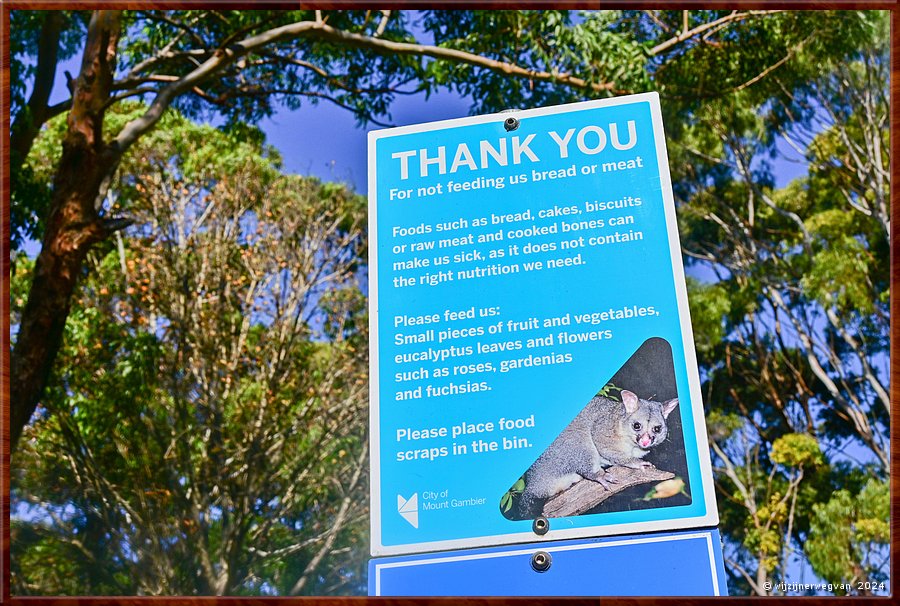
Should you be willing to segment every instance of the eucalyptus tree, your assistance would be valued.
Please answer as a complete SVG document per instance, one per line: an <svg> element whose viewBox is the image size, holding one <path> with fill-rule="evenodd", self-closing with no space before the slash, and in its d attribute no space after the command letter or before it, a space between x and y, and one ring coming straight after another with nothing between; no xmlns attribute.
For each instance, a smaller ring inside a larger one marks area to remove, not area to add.
<svg viewBox="0 0 900 606"><path fill-rule="evenodd" d="M40 400L62 338L71 300L88 252L131 222L127 209L112 209L108 193L117 169L136 142L154 130L170 107L190 117L219 113L230 126L269 115L278 104L329 101L347 108L363 122L388 116L391 102L397 95L447 86L472 96L479 112L658 89L674 99L672 117L689 118L699 100L745 90L774 95L769 75L781 72L789 86L810 73L804 63L790 60L800 52L840 60L857 39L865 36L865 20L856 14L837 20L832 14L755 10L715 11L601 11L574 15L565 11L270 11L96 11L90 14L16 10L11 13L13 94L13 243L29 233L42 241L11 357L11 435L13 447ZM29 150L43 122L64 111L68 122L60 159L46 188L30 179ZM81 71L67 78L70 99L48 107L59 58L71 54L83 36ZM126 99L146 99L146 109L113 134L106 127L105 114ZM31 94L18 84L31 76Z"/></svg>
<svg viewBox="0 0 900 606"><path fill-rule="evenodd" d="M830 65L804 85L790 87L774 74L772 80L785 94L760 102L745 94L709 103L704 117L675 142L676 171L703 177L677 181L684 186L680 215L685 253L692 262L716 276L712 284L693 284L693 307L703 340L700 352L724 525L733 542L730 570L736 573L735 583L759 594L772 593L764 587L785 580L791 562L809 563L826 582L856 581L850 593L870 591L866 583L885 581L887 559L869 555L886 550L887 535L872 512L887 512L886 483L890 468L889 325L889 244L888 15L873 15L873 39L861 41L857 52L845 62ZM768 160L786 155L775 143L808 163L808 174L778 188L773 181ZM803 478L784 470L784 440L793 439L794 459L806 461ZM868 509L852 511L850 505L866 494ZM851 537L845 542L831 529L844 525ZM812 66L822 66L817 57L800 57ZM862 521L858 538L854 533L857 518ZM836 542L823 550L826 535ZM838 579L834 570L849 571Z"/></svg>
<svg viewBox="0 0 900 606"><path fill-rule="evenodd" d="M333 555L365 541L367 496L366 400L367 378L367 329L364 298L357 283L365 246L364 201L343 187L279 173L279 156L250 131L236 137L169 113L160 128L141 140L116 174L113 208L127 206L134 225L87 254L87 273L74 300L56 370L38 416L16 456L14 496L36 519L12 523L13 580L17 593L222 594L260 593L268 587L282 595L358 588L365 563L355 548L350 557ZM58 119L37 143L35 153L51 163L64 124ZM113 131L147 108L131 103L106 119ZM21 313L20 285L34 265L22 261L15 281L13 314Z"/></svg>

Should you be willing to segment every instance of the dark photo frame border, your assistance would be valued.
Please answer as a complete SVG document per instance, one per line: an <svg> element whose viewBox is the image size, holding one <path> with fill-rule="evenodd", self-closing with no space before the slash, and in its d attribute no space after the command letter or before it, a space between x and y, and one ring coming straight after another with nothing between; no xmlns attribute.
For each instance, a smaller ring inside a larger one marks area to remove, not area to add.
<svg viewBox="0 0 900 606"><path fill-rule="evenodd" d="M18 605L87 605L125 604L137 606L189 604L199 606L218 604L360 604L370 602L384 604L449 604L469 606L514 603L538 606L557 603L582 604L585 599L513 598L399 598L327 597L302 598L226 597L10 597L10 580L10 442L9 438L10 334L9 272L10 268L10 165L8 146L10 122L10 58L9 53L10 11L20 9L185 9L199 6L246 9L303 8L339 9L346 8L375 8L414 9L427 7L501 9L596 8L743 9L842 10L889 10L891 14L890 124L891 134L891 218L896 226L900 217L900 102L900 0L839 1L711 0L687 0L664 2L613 0L588 2L535 0L480 2L446 0L442 2L388 1L361 2L333 0L324 2L224 1L162 1L126 0L122 1L0 0L0 112L2 116L0 191L2 195L2 220L0 224L0 241L3 278L0 311L3 323L0 378L0 504L3 520L0 547L0 602ZM891 294L890 298L891 328L890 392L892 417L900 415L900 388L895 379L900 368L897 342L900 311L900 266L897 261L900 254L900 237L895 229L891 234ZM890 429L891 447L891 551L898 545L897 523L900 518L900 487L896 481L900 474L900 423L893 423ZM668 603L689 605L706 602L701 598L602 598L603 603L632 604ZM800 598L807 604L831 604L835 597ZM856 603L889 603L885 597L854 598ZM762 597L730 598L732 603L761 603ZM891 557L891 582L897 583L897 557Z"/></svg>

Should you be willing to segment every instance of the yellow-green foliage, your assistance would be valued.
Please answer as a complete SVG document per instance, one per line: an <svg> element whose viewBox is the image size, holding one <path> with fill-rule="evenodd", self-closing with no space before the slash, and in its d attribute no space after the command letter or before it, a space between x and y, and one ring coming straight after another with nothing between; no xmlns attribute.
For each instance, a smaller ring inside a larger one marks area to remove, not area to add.
<svg viewBox="0 0 900 606"><path fill-rule="evenodd" d="M823 456L816 439L808 434L795 433L784 435L773 442L770 457L776 463L790 467L797 467L821 464L823 460Z"/></svg>

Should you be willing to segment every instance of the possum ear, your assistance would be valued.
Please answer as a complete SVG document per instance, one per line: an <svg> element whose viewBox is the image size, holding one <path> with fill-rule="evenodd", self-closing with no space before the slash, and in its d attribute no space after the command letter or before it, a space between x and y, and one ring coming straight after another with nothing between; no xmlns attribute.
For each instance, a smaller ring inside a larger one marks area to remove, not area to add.
<svg viewBox="0 0 900 606"><path fill-rule="evenodd" d="M639 401L638 397L632 392L627 390L622 390L621 392L622 400L626 413L630 415L636 411L638 407Z"/></svg>
<svg viewBox="0 0 900 606"><path fill-rule="evenodd" d="M662 410L664 416L666 419L669 415L675 408L678 404L678 399L676 398L667 401L663 403Z"/></svg>

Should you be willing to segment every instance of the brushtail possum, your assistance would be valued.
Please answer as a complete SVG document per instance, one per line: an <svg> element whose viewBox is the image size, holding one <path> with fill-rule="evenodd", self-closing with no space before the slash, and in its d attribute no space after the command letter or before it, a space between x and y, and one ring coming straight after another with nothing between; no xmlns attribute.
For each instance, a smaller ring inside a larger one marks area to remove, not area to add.
<svg viewBox="0 0 900 606"><path fill-rule="evenodd" d="M638 398L633 392L621 390L622 403L600 395L592 399L589 403L538 458L525 474L525 487L520 498L520 508L526 517L538 516L543 502L584 478L597 482L609 490L611 479L607 477L606 468L617 465L638 469L653 466L650 462L641 460L651 448L662 443L668 437L666 419L679 403L677 398L662 403Z"/></svg>

